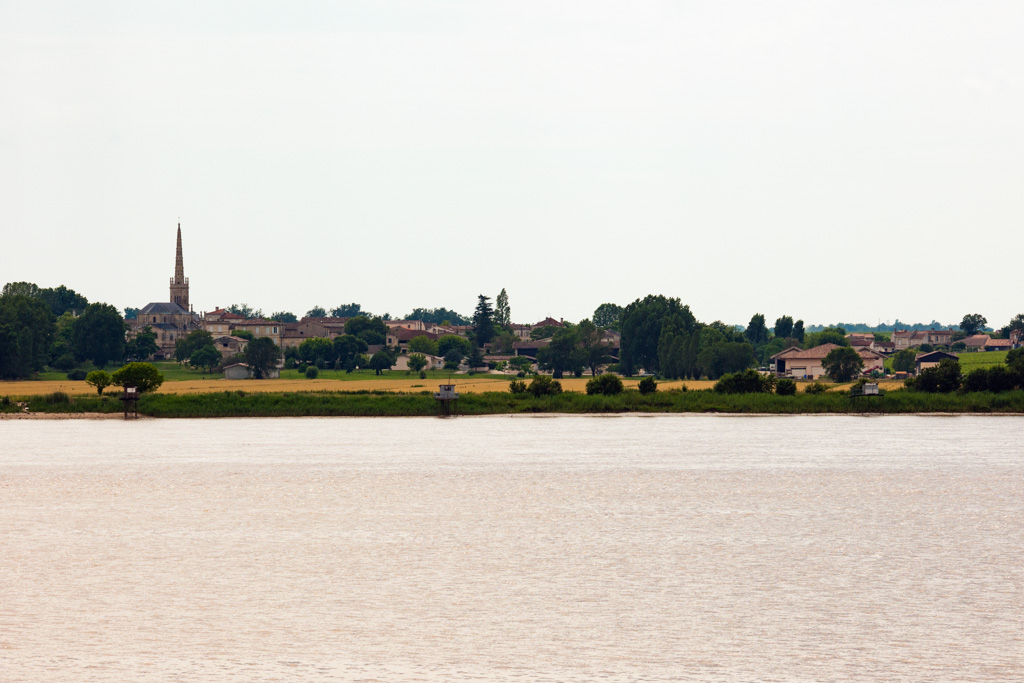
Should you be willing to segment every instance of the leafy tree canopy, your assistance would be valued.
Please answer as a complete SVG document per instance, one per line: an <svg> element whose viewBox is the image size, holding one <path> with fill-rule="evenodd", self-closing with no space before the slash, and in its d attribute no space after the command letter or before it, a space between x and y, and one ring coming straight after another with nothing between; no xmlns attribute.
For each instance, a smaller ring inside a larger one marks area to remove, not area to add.
<svg viewBox="0 0 1024 683"><path fill-rule="evenodd" d="M822 366L828 376L837 382L846 382L855 378L863 368L863 360L854 348L846 347L831 350L822 361Z"/></svg>
<svg viewBox="0 0 1024 683"><path fill-rule="evenodd" d="M478 302L473 317L473 326L477 344L482 345L490 342L495 333L494 313L490 303L490 297L480 294L478 297Z"/></svg>
<svg viewBox="0 0 1024 683"><path fill-rule="evenodd" d="M753 315L747 327L744 332L744 337L756 350L768 342L769 332L765 320L765 315L758 313Z"/></svg>
<svg viewBox="0 0 1024 683"><path fill-rule="evenodd" d="M621 338L620 361L620 368L628 377L641 368L656 374L659 370L658 344L664 329L676 332L692 333L699 325L688 306L683 305L678 298L667 298L661 295L649 295L643 299L638 299L624 308L620 321Z"/></svg>
<svg viewBox="0 0 1024 683"><path fill-rule="evenodd" d="M327 312L325 308L318 305L314 306L306 312L306 317L327 317Z"/></svg>
<svg viewBox="0 0 1024 683"><path fill-rule="evenodd" d="M407 320L420 320L434 324L465 325L471 323L469 319L452 310L443 307L439 308L415 308L403 318Z"/></svg>
<svg viewBox="0 0 1024 683"><path fill-rule="evenodd" d="M105 388L111 385L113 381L111 374L103 370L96 370L87 374L85 380L86 383L96 388L99 395L102 395Z"/></svg>
<svg viewBox="0 0 1024 683"><path fill-rule="evenodd" d="M333 363L337 356L334 342L329 339L317 337L311 337L302 341L298 348L299 356L303 361L310 362L314 362L321 361L325 363Z"/></svg>
<svg viewBox="0 0 1024 683"><path fill-rule="evenodd" d="M974 313L976 314L968 314L964 316L960 324L960 329L969 336L977 334L985 328L987 321L985 317L980 314Z"/></svg>
<svg viewBox="0 0 1024 683"><path fill-rule="evenodd" d="M90 359L100 370L109 362L123 359L125 354L125 323L118 310L109 304L94 303L89 305L75 322L72 333L75 355L81 359Z"/></svg>
<svg viewBox="0 0 1024 683"><path fill-rule="evenodd" d="M496 298L494 314L494 323L500 328L507 328L511 323L509 299L506 291L504 287Z"/></svg>
<svg viewBox="0 0 1024 683"><path fill-rule="evenodd" d="M619 305L612 303L603 303L595 309L592 320L597 327L606 328L617 329L624 309Z"/></svg>
<svg viewBox="0 0 1024 683"><path fill-rule="evenodd" d="M124 366L111 375L112 384L123 387L132 386L136 387L139 393L145 393L156 389L164 382L164 377L153 364L142 362L132 362Z"/></svg>
<svg viewBox="0 0 1024 683"><path fill-rule="evenodd" d="M362 315L369 315L368 312L363 311L361 305L355 302L347 304L341 304L331 309L331 316L336 317L341 317L350 318Z"/></svg>
<svg viewBox="0 0 1024 683"><path fill-rule="evenodd" d="M249 365L255 379L262 379L267 378L282 358L282 352L270 337L260 337L249 342L243 352L244 362Z"/></svg>
<svg viewBox="0 0 1024 683"><path fill-rule="evenodd" d="M428 362L426 356L421 353L410 353L407 360L409 369L416 372L418 372L424 369Z"/></svg>
<svg viewBox="0 0 1024 683"><path fill-rule="evenodd" d="M337 336L333 341L334 347L334 353L340 364L347 372L350 372L360 365L360 356L366 352L368 348L367 342L353 335L346 334Z"/></svg>
<svg viewBox="0 0 1024 683"><path fill-rule="evenodd" d="M222 357L220 353L213 344L208 344L193 351L189 358L189 363L192 367L201 368L206 368L207 372L212 373L214 368L221 363Z"/></svg>
<svg viewBox="0 0 1024 683"><path fill-rule="evenodd" d="M364 315L349 318L345 324L345 330L346 334L356 336L363 340L369 345L375 345L384 344L386 340L387 327L381 318L371 318Z"/></svg>
<svg viewBox="0 0 1024 683"><path fill-rule="evenodd" d="M788 338L792 336L794 324L794 319L790 316L784 315L775 320L774 333L775 336L781 338Z"/></svg>
<svg viewBox="0 0 1024 683"><path fill-rule="evenodd" d="M140 310L139 308L131 307L124 307L124 316L125 320L132 320L136 319Z"/></svg>
<svg viewBox="0 0 1024 683"><path fill-rule="evenodd" d="M240 315L247 319L262 318L264 313L259 309L254 309L245 303L240 304L231 304L226 310L235 314Z"/></svg>
<svg viewBox="0 0 1024 683"><path fill-rule="evenodd" d="M461 354L459 360L470 353L471 349L471 345L469 341L463 337L456 335L444 335L438 339L438 354L447 358L448 352L453 348L458 350Z"/></svg>
<svg viewBox="0 0 1024 683"><path fill-rule="evenodd" d="M293 323L297 322L297 318L294 313L283 311L279 311L271 314L270 319L284 323Z"/></svg>
<svg viewBox="0 0 1024 683"><path fill-rule="evenodd" d="M39 290L39 296L46 302L54 316L58 317L67 312L82 312L87 307L89 303L87 299L73 290L61 285L56 288L47 288Z"/></svg>
<svg viewBox="0 0 1024 683"><path fill-rule="evenodd" d="M203 330L194 330L186 336L178 339L175 343L175 359L180 363L186 362L196 350L206 346L214 346L213 337L210 332Z"/></svg>
<svg viewBox="0 0 1024 683"><path fill-rule="evenodd" d="M46 304L41 299L19 294L8 293L8 287L4 287L4 293L0 298L0 378L11 379L26 377L43 369L50 356L50 347L56 331L54 320Z"/></svg>
<svg viewBox="0 0 1024 683"><path fill-rule="evenodd" d="M439 354L439 346L438 341L431 338L425 335L419 335L408 341L408 350L413 353L427 354L435 356Z"/></svg>
<svg viewBox="0 0 1024 683"><path fill-rule="evenodd" d="M126 342L126 359L138 361L144 361L158 351L159 347L156 341L156 336L151 327L147 325L130 340Z"/></svg>

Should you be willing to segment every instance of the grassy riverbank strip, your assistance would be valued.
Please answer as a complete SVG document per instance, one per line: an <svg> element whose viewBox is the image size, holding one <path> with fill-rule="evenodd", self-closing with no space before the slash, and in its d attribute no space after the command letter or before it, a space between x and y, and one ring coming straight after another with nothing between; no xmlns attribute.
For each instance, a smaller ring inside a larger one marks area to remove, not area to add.
<svg viewBox="0 0 1024 683"><path fill-rule="evenodd" d="M464 415L562 413L567 414L664 413L811 414L1024 413L1024 391L999 393L933 394L904 391L889 392L883 397L851 398L846 393L832 392L815 395L780 396L773 394L720 394L710 391L662 392L645 395L635 391L627 391L613 396L590 395L566 392L559 395L536 397L530 395L495 392L462 395L458 402L458 413ZM170 418L325 416L432 416L437 414L437 405L431 393L399 394L391 392L256 392L229 391L198 394L156 394L143 396L139 403L140 415ZM73 397L66 401L55 401L41 395L28 401L29 412L52 413L116 413L122 410L121 401L112 397Z"/></svg>

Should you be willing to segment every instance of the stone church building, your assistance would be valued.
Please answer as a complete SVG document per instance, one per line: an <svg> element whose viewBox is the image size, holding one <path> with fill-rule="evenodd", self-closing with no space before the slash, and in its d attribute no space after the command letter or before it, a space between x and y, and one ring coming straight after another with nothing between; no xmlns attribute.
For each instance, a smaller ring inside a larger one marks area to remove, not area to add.
<svg viewBox="0 0 1024 683"><path fill-rule="evenodd" d="M170 281L170 300L166 302L157 302L149 303L139 311L135 319L127 321L129 325L129 336L133 336L149 326L156 335L156 342L159 348L153 358L158 360L174 358L175 341L186 336L191 332L202 328L199 316L192 310L189 300L189 282L184 273L181 229L179 222L178 226L174 277Z"/></svg>

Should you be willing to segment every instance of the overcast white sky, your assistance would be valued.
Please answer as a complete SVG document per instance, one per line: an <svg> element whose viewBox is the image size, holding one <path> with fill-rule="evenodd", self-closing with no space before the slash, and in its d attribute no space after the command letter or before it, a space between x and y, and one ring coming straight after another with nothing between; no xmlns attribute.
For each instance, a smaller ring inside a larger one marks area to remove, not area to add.
<svg viewBox="0 0 1024 683"><path fill-rule="evenodd" d="M680 297L701 320L746 323L754 312L792 315L810 322L958 321L967 312L981 312L995 326L1024 310L1019 281L1024 219L1024 3L1018 1L744 2L271 2L34 2L0 1L0 281L29 280L44 286L68 285L89 297L122 307L166 300L179 215L196 311L243 301L269 312L354 301L375 312L402 315L418 305L471 313L478 295L508 290L514 320L529 323L549 315L578 321L606 301L624 304L651 292Z"/></svg>

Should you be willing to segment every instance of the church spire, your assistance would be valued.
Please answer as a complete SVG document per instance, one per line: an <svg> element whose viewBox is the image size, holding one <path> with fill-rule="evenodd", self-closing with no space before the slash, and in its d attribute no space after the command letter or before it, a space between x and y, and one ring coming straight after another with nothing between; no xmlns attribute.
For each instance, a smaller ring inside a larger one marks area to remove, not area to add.
<svg viewBox="0 0 1024 683"><path fill-rule="evenodd" d="M182 243L180 222L178 223L175 267L174 284L180 285L184 283L184 269L183 262Z"/></svg>
<svg viewBox="0 0 1024 683"><path fill-rule="evenodd" d="M170 284L170 300L188 311L190 307L189 300L189 289L188 280L184 274L182 242L180 222L178 224L176 249L175 272Z"/></svg>

